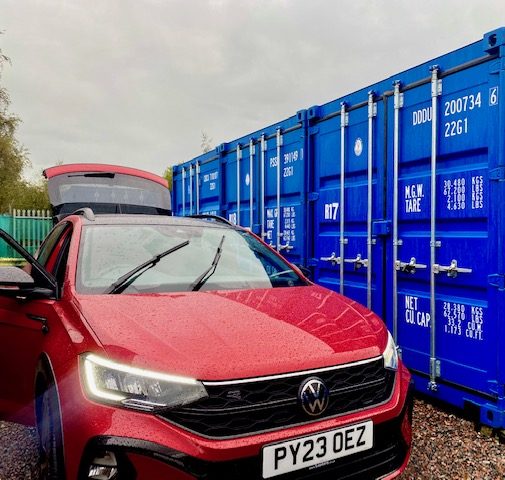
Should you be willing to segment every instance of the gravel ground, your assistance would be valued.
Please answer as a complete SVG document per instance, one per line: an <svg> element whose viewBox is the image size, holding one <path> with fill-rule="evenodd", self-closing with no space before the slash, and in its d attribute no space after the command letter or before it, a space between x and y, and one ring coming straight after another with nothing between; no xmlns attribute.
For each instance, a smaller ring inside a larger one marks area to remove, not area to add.
<svg viewBox="0 0 505 480"><path fill-rule="evenodd" d="M414 446L410 464L400 480L505 480L505 445L500 444L495 437L488 437L476 431L472 422L460 418L451 410L430 404L418 399L415 403L414 412ZM36 463L37 459L36 432L16 424L0 422L0 480L38 480Z"/></svg>
<svg viewBox="0 0 505 480"><path fill-rule="evenodd" d="M37 436L36 429L32 428L28 428L21 425L12 423L0 422L0 480L35 480L39 479L37 467L38 452L37 445Z"/></svg>
<svg viewBox="0 0 505 480"><path fill-rule="evenodd" d="M505 445L501 444L496 437L488 437L476 431L473 423L458 416L454 411L438 406L434 406L422 400L416 400L414 409L413 450L409 465L400 480L416 480L421 479L432 480L505 480Z"/></svg>

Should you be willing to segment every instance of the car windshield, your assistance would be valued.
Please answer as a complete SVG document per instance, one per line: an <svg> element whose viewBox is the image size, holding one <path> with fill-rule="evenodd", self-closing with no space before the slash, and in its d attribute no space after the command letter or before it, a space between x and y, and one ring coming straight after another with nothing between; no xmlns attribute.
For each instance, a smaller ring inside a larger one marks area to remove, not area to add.
<svg viewBox="0 0 505 480"><path fill-rule="evenodd" d="M241 230L210 225L124 225L88 225L83 227L76 281L76 288L79 293L92 294L106 293L119 278L155 256L189 240L187 245L164 257L132 282L122 293L152 293L190 291L198 284L198 290L229 290L302 286L308 284L291 267L251 234ZM222 251L217 255L219 247ZM202 275L205 279L202 284Z"/></svg>

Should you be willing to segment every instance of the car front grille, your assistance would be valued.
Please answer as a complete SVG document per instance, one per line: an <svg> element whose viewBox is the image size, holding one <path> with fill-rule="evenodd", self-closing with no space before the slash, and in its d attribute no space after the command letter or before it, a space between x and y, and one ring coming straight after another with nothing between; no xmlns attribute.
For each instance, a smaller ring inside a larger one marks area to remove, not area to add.
<svg viewBox="0 0 505 480"><path fill-rule="evenodd" d="M214 438L225 438L241 436L298 425L344 414L371 407L386 402L391 396L395 379L395 372L385 369L382 356L366 361L330 368L298 373L231 382L204 382L209 397L187 407L169 410L160 414L163 418L184 428L204 436ZM311 417L302 410L298 396L300 385L307 379L314 376L322 379L330 390L329 404L326 410L318 417Z"/></svg>
<svg viewBox="0 0 505 480"><path fill-rule="evenodd" d="M400 468L406 458L408 447L401 434L400 421L404 413L395 420L376 425L374 429L374 445L372 449L344 457L317 468L301 470L275 477L280 480L326 480L330 479L349 480L373 480L384 476ZM258 480L262 478L261 471L261 455L240 460L227 462L208 463L194 470L196 478L204 480L230 480L234 479L247 480Z"/></svg>

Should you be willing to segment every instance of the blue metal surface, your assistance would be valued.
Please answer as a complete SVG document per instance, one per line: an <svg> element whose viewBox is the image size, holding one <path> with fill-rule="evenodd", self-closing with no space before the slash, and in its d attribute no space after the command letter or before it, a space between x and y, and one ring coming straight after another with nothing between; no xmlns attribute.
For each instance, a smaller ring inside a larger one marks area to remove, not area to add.
<svg viewBox="0 0 505 480"><path fill-rule="evenodd" d="M416 389L459 407L478 407L482 423L505 429L505 296L505 109L505 27L484 35L482 40L408 70L329 103L299 111L295 116L226 144L174 168L174 214L215 213L250 228L292 260L312 268L315 281L371 307L383 318L396 337L403 359L415 375Z"/></svg>

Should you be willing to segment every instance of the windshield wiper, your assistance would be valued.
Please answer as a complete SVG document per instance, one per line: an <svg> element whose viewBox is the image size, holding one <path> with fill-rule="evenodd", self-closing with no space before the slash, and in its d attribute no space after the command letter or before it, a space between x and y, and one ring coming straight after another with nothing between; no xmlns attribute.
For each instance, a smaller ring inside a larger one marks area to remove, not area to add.
<svg viewBox="0 0 505 480"><path fill-rule="evenodd" d="M207 281L214 273L221 256L222 248L223 243L226 235L223 235L219 244L217 248L216 253L212 262L209 268L200 275L190 286L192 291L198 291Z"/></svg>
<svg viewBox="0 0 505 480"><path fill-rule="evenodd" d="M141 275L154 266L164 257L186 246L191 242L187 240L155 256L138 266L124 274L108 287L104 294L116 294L121 293ZM134 276L139 272L138 276Z"/></svg>

